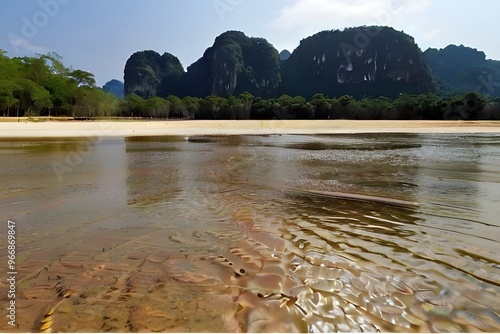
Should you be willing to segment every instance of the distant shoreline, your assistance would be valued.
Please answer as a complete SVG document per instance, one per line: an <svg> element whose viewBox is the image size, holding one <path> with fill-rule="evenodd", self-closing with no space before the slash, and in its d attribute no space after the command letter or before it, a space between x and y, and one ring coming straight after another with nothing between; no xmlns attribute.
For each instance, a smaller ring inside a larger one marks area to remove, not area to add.
<svg viewBox="0 0 500 334"><path fill-rule="evenodd" d="M371 120L367 121L347 120L169 120L139 121L135 120L127 121L123 120L99 121L63 121L55 120L39 122L22 119L17 123L17 119L6 121L0 118L0 138L43 138L116 137L159 136L227 135L261 135L284 134L345 134L368 133L500 133L500 121L386 121Z"/></svg>

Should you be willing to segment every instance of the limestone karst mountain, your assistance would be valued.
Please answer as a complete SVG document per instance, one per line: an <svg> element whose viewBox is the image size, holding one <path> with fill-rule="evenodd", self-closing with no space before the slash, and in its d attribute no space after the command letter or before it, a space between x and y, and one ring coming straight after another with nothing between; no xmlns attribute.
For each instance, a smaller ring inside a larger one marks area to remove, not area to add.
<svg viewBox="0 0 500 334"><path fill-rule="evenodd" d="M403 93L421 93L433 90L433 78L418 46L410 35L385 27L371 26L346 29L342 31L323 31L302 40L300 44L283 64L282 74L283 78L283 91L292 96L298 95L309 98L316 93L321 93L331 96L349 95L359 98L366 96L376 97L381 96L393 97Z"/></svg>
<svg viewBox="0 0 500 334"><path fill-rule="evenodd" d="M125 90L125 95L134 93L144 98L155 96L174 95L181 94L180 88L179 84L184 74L184 70L178 58L168 53L161 55L154 51L148 50L134 53L126 62L124 74Z"/></svg>
<svg viewBox="0 0 500 334"><path fill-rule="evenodd" d="M487 59L484 52L462 45L458 46L454 45L449 45L443 49L436 49L430 48L425 51L424 55L433 73L439 81L441 81L451 89L459 91L477 91L497 97L500 97L500 61Z"/></svg>
<svg viewBox="0 0 500 334"><path fill-rule="evenodd" d="M331 97L349 95L355 98L383 96L393 98L405 93L414 94L436 92L439 88L446 87L460 91L472 91L479 87L486 93L486 89L500 91L495 85L499 78L499 62L485 59L485 54L472 48L449 46L442 50L430 49L423 53L412 37L405 33L389 27L373 26L363 26L338 30L323 31L302 40L297 48L291 53L287 50L280 52L264 38L250 37L239 31L228 31L216 37L213 45L207 48L202 57L184 70L178 58L169 53L160 54L152 50L136 52L128 60L125 67L125 95L135 93L144 98L155 96L167 97L168 95L202 97L210 95L226 97L246 92L265 99L278 97L284 94L310 99L316 92Z"/></svg>
<svg viewBox="0 0 500 334"><path fill-rule="evenodd" d="M281 82L279 53L268 41L262 38L247 37L244 33L236 31L228 31L217 37L212 47L208 47L202 58L187 68L187 85L186 94L203 97L211 94L219 96L237 95L246 91L256 96L267 97L275 96Z"/></svg>
<svg viewBox="0 0 500 334"><path fill-rule="evenodd" d="M106 83L102 88L105 92L110 93L119 98L123 98L124 96L124 83L118 80L114 79Z"/></svg>

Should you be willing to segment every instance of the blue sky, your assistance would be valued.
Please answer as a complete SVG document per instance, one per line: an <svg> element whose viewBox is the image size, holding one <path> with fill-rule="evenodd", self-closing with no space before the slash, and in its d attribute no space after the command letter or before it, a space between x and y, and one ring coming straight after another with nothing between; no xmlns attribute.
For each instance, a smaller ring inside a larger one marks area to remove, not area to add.
<svg viewBox="0 0 500 334"><path fill-rule="evenodd" d="M492 0L227 0L0 0L0 48L6 50L10 57L55 51L63 57L66 65L94 73L98 84L102 85L112 79L123 80L124 63L132 53L142 50L155 50L160 53L169 52L178 57L185 68L201 57L206 48L212 45L215 37L227 30L240 30L253 37L264 37L280 51L285 48L292 51L302 39L320 31L372 24L391 26L412 36L423 51L429 47L442 48L450 44L462 44L484 51L488 58L500 60L500 45L498 41L500 1Z"/></svg>

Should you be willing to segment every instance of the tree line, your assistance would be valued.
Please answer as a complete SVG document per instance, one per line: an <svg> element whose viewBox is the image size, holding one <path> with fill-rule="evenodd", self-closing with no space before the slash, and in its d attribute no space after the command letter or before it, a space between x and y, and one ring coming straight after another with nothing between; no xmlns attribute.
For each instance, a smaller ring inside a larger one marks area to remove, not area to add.
<svg viewBox="0 0 500 334"><path fill-rule="evenodd" d="M156 119L167 118L206 119L366 119L380 120L399 119L405 120L422 119L436 120L449 119L500 119L500 99L491 100L488 96L473 92L450 96L445 96L427 93L417 95L403 94L393 99L383 97L355 99L349 95L331 98L321 93L315 94L309 101L299 96L282 95L276 98L264 99L245 92L237 96L221 97L213 95L201 98L187 96L181 98L176 96L143 98L135 94L129 94L124 99L119 99L97 87L93 73L65 67L61 57L55 53L33 57L9 58L0 48L0 116L57 116L94 118L99 117L126 117Z"/></svg>
<svg viewBox="0 0 500 334"><path fill-rule="evenodd" d="M474 92L445 97L430 93L426 93L417 95L403 94L395 99L390 99L385 97L356 99L349 95L345 95L337 98L330 98L321 93L315 94L309 102L304 97L283 95L274 99L263 99L246 92L239 95L226 98L211 95L204 98L169 96L165 98L155 97L144 99L135 94L128 95L121 101L118 110L119 117L167 118L208 119L214 120L221 119L345 119L372 120L418 120L469 119L500 120L500 99L492 100L487 96Z"/></svg>

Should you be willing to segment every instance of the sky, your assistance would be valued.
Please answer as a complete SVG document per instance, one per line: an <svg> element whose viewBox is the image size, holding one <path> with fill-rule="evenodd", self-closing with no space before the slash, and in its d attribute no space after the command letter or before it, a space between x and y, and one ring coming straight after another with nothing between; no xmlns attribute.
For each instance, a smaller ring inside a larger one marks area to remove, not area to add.
<svg viewBox="0 0 500 334"><path fill-rule="evenodd" d="M469 46L485 52L488 59L500 60L500 44L498 40L500 1L494 0L0 0L0 49L6 50L9 57L33 56L38 53L56 52L63 57L66 66L94 73L99 87L112 79L123 80L123 72L126 61L135 51L154 50L161 54L168 52L178 57L185 69L201 57L217 36L228 30L242 31L249 37L264 37L279 51L287 49L291 52L299 45L300 40L321 31L366 25L378 25L389 26L413 36L419 47L424 51L430 47L440 49L452 44Z"/></svg>

